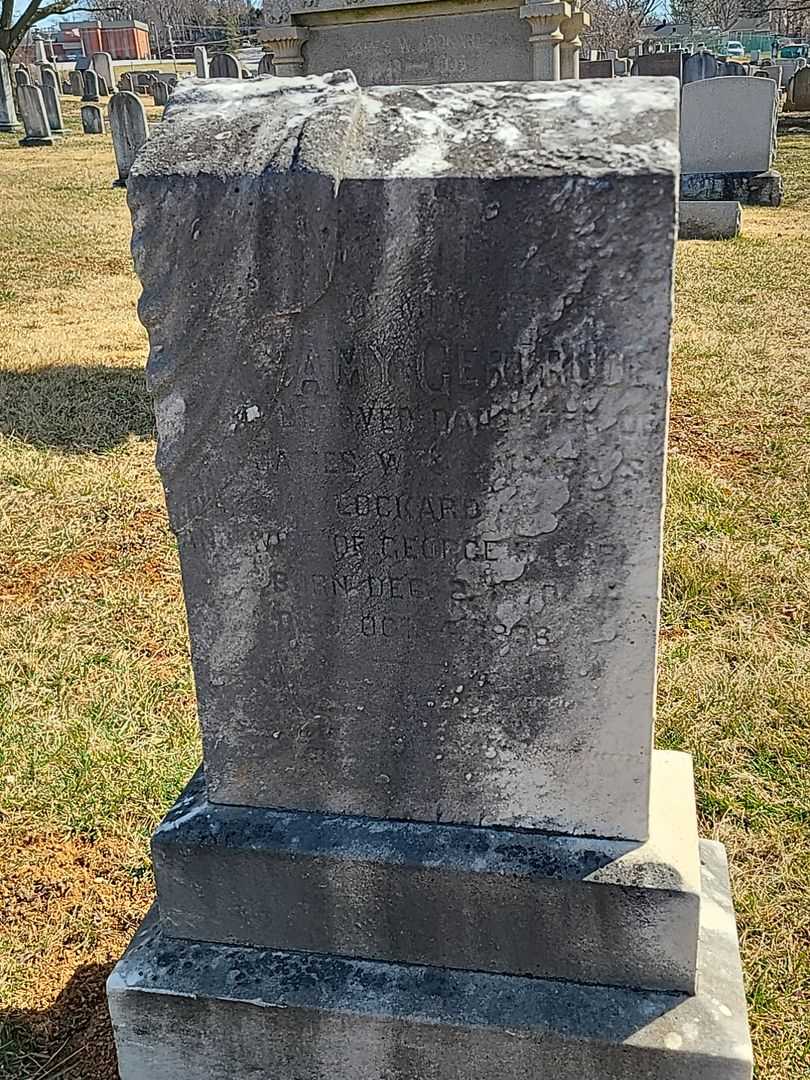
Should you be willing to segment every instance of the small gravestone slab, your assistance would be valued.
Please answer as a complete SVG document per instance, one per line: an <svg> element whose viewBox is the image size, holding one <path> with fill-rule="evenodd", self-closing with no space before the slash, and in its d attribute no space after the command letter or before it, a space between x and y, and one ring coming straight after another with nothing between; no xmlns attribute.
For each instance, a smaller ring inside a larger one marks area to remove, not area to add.
<svg viewBox="0 0 810 1080"><path fill-rule="evenodd" d="M97 75L99 95L103 97L109 96L109 87L104 77L100 75Z"/></svg>
<svg viewBox="0 0 810 1080"><path fill-rule="evenodd" d="M50 128L53 134L62 134L65 132L63 121L60 96L56 88L50 83L44 82L41 88L42 95Z"/></svg>
<svg viewBox="0 0 810 1080"><path fill-rule="evenodd" d="M84 93L84 83L82 71L74 70L69 73L69 93L73 96L81 97Z"/></svg>
<svg viewBox="0 0 810 1080"><path fill-rule="evenodd" d="M194 51L195 73L198 78L210 78L210 63L207 50L204 46L195 46Z"/></svg>
<svg viewBox="0 0 810 1080"><path fill-rule="evenodd" d="M242 71L241 66L237 58L232 54L224 52L220 52L213 55L210 62L210 78L225 78L242 79Z"/></svg>
<svg viewBox="0 0 810 1080"><path fill-rule="evenodd" d="M41 69L41 84L43 88L48 85L52 86L57 93L60 93L60 83L56 72L51 66L43 66Z"/></svg>
<svg viewBox="0 0 810 1080"><path fill-rule="evenodd" d="M113 186L125 186L133 162L138 152L150 135L145 110L139 98L133 94L125 91L113 96L110 100L108 108L108 116L118 172L118 177Z"/></svg>
<svg viewBox="0 0 810 1080"><path fill-rule="evenodd" d="M168 103L169 89L167 83L161 80L155 80L152 86L152 94L155 106L164 106Z"/></svg>
<svg viewBox="0 0 810 1080"><path fill-rule="evenodd" d="M125 71L122 75L119 81L119 89L134 92L137 85L133 74Z"/></svg>
<svg viewBox="0 0 810 1080"><path fill-rule="evenodd" d="M25 135L20 141L20 145L27 146L53 145L53 140L41 89L36 86L26 84L18 86L18 98L21 118L25 129Z"/></svg>
<svg viewBox="0 0 810 1080"><path fill-rule="evenodd" d="M258 67L258 74L266 74L273 75L275 71L272 54L265 52L260 61Z"/></svg>
<svg viewBox="0 0 810 1080"><path fill-rule="evenodd" d="M94 69L88 68L82 74L84 90L82 97L82 101L98 102L100 98L99 80L97 74Z"/></svg>
<svg viewBox="0 0 810 1080"><path fill-rule="evenodd" d="M84 134L104 134L104 121L102 109L98 105L92 104L86 104L81 106L81 117Z"/></svg>
<svg viewBox="0 0 810 1080"><path fill-rule="evenodd" d="M686 174L737 173L758 173L767 171L771 164L775 134L778 98L775 83L770 79L737 76L700 80L684 85L682 95L680 140L682 173Z"/></svg>
<svg viewBox="0 0 810 1080"><path fill-rule="evenodd" d="M16 84L18 87L31 85L31 79L27 70L22 67L17 67L14 71L14 77Z"/></svg>
<svg viewBox="0 0 810 1080"><path fill-rule="evenodd" d="M587 61L580 61L580 78L584 79L599 78L613 78L615 74L614 60L610 59L605 60Z"/></svg>
<svg viewBox="0 0 810 1080"><path fill-rule="evenodd" d="M8 61L4 52L0 51L0 132L12 132L18 130L19 126L13 94L12 83Z"/></svg>

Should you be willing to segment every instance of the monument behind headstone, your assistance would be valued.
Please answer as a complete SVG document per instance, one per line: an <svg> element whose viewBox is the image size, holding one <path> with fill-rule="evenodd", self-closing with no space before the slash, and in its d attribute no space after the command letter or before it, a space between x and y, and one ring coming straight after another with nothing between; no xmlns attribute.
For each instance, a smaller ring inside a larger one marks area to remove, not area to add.
<svg viewBox="0 0 810 1080"><path fill-rule="evenodd" d="M636 57L632 65L631 72L632 76L672 76L682 78L685 55L681 50L673 50L668 52L647 53Z"/></svg>
<svg viewBox="0 0 810 1080"><path fill-rule="evenodd" d="M790 98L789 105L791 111L810 111L810 67L805 66L796 70L790 82Z"/></svg>
<svg viewBox="0 0 810 1080"><path fill-rule="evenodd" d="M81 97L84 93L84 82L82 72L76 70L69 72L70 95Z"/></svg>
<svg viewBox="0 0 810 1080"><path fill-rule="evenodd" d="M195 46L194 51L195 73L198 78L210 78L210 60L205 46Z"/></svg>
<svg viewBox="0 0 810 1080"><path fill-rule="evenodd" d="M49 124L41 89L37 86L26 84L18 85L18 99L21 117L25 131L25 135L20 141L21 146L32 146L53 145L53 138Z"/></svg>
<svg viewBox="0 0 810 1080"><path fill-rule="evenodd" d="M266 26L258 35L271 51L276 76L317 74L349 66L363 85L532 79L552 81L577 78L582 32L591 21L579 2L531 2L504 7L482 0L448 0L440 5L421 0L265 0L264 13Z"/></svg>
<svg viewBox="0 0 810 1080"><path fill-rule="evenodd" d="M149 129L144 107L138 96L125 90L111 97L108 107L108 115L118 173L114 186L125 186L133 162L138 152L149 137Z"/></svg>
<svg viewBox="0 0 810 1080"><path fill-rule="evenodd" d="M26 68L22 67L17 67L14 71L14 77L17 87L31 85L31 78Z"/></svg>
<svg viewBox="0 0 810 1080"><path fill-rule="evenodd" d="M84 134L104 134L104 121L102 109L98 105L92 104L86 104L81 106L81 117Z"/></svg>
<svg viewBox="0 0 810 1080"><path fill-rule="evenodd" d="M97 74L98 89L100 97L107 97L109 94L109 87L104 77Z"/></svg>
<svg viewBox="0 0 810 1080"><path fill-rule="evenodd" d="M681 165L683 173L755 173L767 171L770 167L774 149L778 99L775 83L770 79L759 79L745 76L700 80L683 86L681 112Z"/></svg>
<svg viewBox="0 0 810 1080"><path fill-rule="evenodd" d="M225 52L215 53L210 59L209 72L211 78L226 78L241 79L242 75L242 71L241 66L238 60L233 54Z"/></svg>
<svg viewBox="0 0 810 1080"><path fill-rule="evenodd" d="M17 131L19 127L13 93L11 76L8 61L4 52L0 51L0 131L5 133Z"/></svg>
<svg viewBox="0 0 810 1080"><path fill-rule="evenodd" d="M683 66L683 83L687 84L695 81L718 77L718 63L714 55L707 51L702 50L686 57Z"/></svg>
<svg viewBox="0 0 810 1080"><path fill-rule="evenodd" d="M604 60L588 61L580 61L580 77L584 79L599 78L613 78L615 74L615 61L609 59Z"/></svg>
<svg viewBox="0 0 810 1080"><path fill-rule="evenodd" d="M677 89L669 80L360 88L346 71L325 78L180 85L128 179L159 438L158 460L181 561L206 765L152 839L160 905L108 982L122 1079L486 1080L554 1076L556 1080L747 1080L752 1066L723 848L705 843L703 895L689 757L651 751L677 175Z"/></svg>
<svg viewBox="0 0 810 1080"><path fill-rule="evenodd" d="M169 96L169 87L163 80L155 80L152 86L152 94L155 106L166 106Z"/></svg>

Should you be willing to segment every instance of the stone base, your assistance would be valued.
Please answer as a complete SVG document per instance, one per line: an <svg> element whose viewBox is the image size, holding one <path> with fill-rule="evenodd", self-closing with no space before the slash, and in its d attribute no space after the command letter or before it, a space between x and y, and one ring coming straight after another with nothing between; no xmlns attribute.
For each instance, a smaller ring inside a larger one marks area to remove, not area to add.
<svg viewBox="0 0 810 1080"><path fill-rule="evenodd" d="M122 1080L379 1080L490 1080L497 1075L522 1080L751 1080L752 1060L735 926L723 847L715 842L702 842L703 888L698 995L692 996L617 988L241 947L177 941L165 936L151 914L108 980L108 994Z"/></svg>
<svg viewBox="0 0 810 1080"><path fill-rule="evenodd" d="M691 760L685 753L655 751L652 772L651 836L646 843L578 837L495 828L380 820L352 816L225 806L208 802L203 777L198 773L154 835L152 846L163 931L173 937L453 968L684 992L694 991L700 903L697 826Z"/></svg>
<svg viewBox="0 0 810 1080"><path fill-rule="evenodd" d="M761 205L777 207L781 204L783 189L781 174L775 170L759 173L690 173L681 175L680 195L681 201L734 201L749 205Z"/></svg>
<svg viewBox="0 0 810 1080"><path fill-rule="evenodd" d="M13 133L21 129L22 125L18 123L12 124L0 123L0 133Z"/></svg>
<svg viewBox="0 0 810 1080"><path fill-rule="evenodd" d="M696 239L709 240L735 238L740 234L741 211L740 203L731 201L700 201L694 202L681 200L679 206L679 239Z"/></svg>
<svg viewBox="0 0 810 1080"><path fill-rule="evenodd" d="M19 145L24 146L50 146L54 145L54 139L51 137L45 137L27 136L19 140Z"/></svg>

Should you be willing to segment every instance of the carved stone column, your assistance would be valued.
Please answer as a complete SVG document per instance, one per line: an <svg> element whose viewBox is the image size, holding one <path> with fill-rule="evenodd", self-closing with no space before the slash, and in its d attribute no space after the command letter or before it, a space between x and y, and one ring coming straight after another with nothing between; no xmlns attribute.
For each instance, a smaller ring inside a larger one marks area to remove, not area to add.
<svg viewBox="0 0 810 1080"><path fill-rule="evenodd" d="M304 74L304 59L302 53L302 48L308 37L308 32L306 28L288 25L270 26L261 36L263 41L267 43L273 56L273 62L276 76L285 77L299 76Z"/></svg>
<svg viewBox="0 0 810 1080"><path fill-rule="evenodd" d="M571 16L571 5L563 0L557 2L537 3L529 3L520 8L520 17L528 20L531 30L530 42L532 47L533 61L533 79L543 81L558 81L560 77L560 43L564 40L560 25Z"/></svg>
<svg viewBox="0 0 810 1080"><path fill-rule="evenodd" d="M578 79L580 75L579 68L580 52L582 44L580 34L591 25L591 14L581 10L575 10L571 17L564 20L561 25L561 31L564 39L560 46L560 79Z"/></svg>

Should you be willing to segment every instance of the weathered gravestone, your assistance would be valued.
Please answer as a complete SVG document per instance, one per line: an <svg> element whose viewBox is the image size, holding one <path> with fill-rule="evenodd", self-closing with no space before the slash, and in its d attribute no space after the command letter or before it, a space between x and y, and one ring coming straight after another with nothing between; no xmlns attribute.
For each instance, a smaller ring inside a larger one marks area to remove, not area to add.
<svg viewBox="0 0 810 1080"><path fill-rule="evenodd" d="M681 114L681 165L683 173L756 173L768 171L771 164L775 139L778 98L775 84L772 80L740 76L709 79L693 82L683 87Z"/></svg>
<svg viewBox="0 0 810 1080"><path fill-rule="evenodd" d="M22 67L17 67L14 71L14 77L16 84L18 87L31 85L31 79L27 70Z"/></svg>
<svg viewBox="0 0 810 1080"><path fill-rule="evenodd" d="M104 134L104 122L102 110L98 105L91 104L81 105L81 117L84 134Z"/></svg>
<svg viewBox="0 0 810 1080"><path fill-rule="evenodd" d="M137 82L134 73L124 72L119 81L119 89L134 92L137 86Z"/></svg>
<svg viewBox="0 0 810 1080"><path fill-rule="evenodd" d="M267 74L273 75L275 70L273 61L273 57L271 53L265 52L260 60L257 71L258 75Z"/></svg>
<svg viewBox="0 0 810 1080"><path fill-rule="evenodd" d="M103 76L97 75L99 95L105 97L109 95L109 88L107 83Z"/></svg>
<svg viewBox="0 0 810 1080"><path fill-rule="evenodd" d="M590 15L582 11L580 1L494 5L487 0L450 0L439 5L429 0L298 0L264 0L265 29L258 34L272 52L276 76L291 76L320 73L350 66L361 83L369 85L526 79L551 80L579 78L580 34L590 23Z"/></svg>
<svg viewBox="0 0 810 1080"><path fill-rule="evenodd" d="M81 97L84 93L84 83L82 71L74 70L69 73L70 95Z"/></svg>
<svg viewBox="0 0 810 1080"><path fill-rule="evenodd" d="M0 132L8 133L18 130L19 124L17 117L12 87L12 83L8 61L5 53L0 50Z"/></svg>
<svg viewBox="0 0 810 1080"><path fill-rule="evenodd" d="M43 82L41 89L42 96L50 128L53 134L64 134L65 131L62 114L60 95L57 89L51 83Z"/></svg>
<svg viewBox="0 0 810 1080"><path fill-rule="evenodd" d="M242 75L242 71L241 66L237 58L232 54L225 52L214 53L210 60L209 71L211 78L224 78L241 79Z"/></svg>
<svg viewBox="0 0 810 1080"><path fill-rule="evenodd" d="M783 72L781 67L777 65L770 65L762 69L765 75L773 79L776 83L778 89L781 89Z"/></svg>
<svg viewBox="0 0 810 1080"><path fill-rule="evenodd" d="M83 84L84 90L81 101L98 102L100 99L99 80L97 74L94 69L88 68L82 72Z"/></svg>
<svg viewBox="0 0 810 1080"><path fill-rule="evenodd" d="M579 69L580 71L580 78L584 79L597 78L613 78L615 74L614 61L607 58L607 60L585 61L580 61Z"/></svg>
<svg viewBox="0 0 810 1080"><path fill-rule="evenodd" d="M48 85L52 86L58 94L60 91L60 85L57 72L52 66L42 66L41 71L41 84L43 88Z"/></svg>
<svg viewBox="0 0 810 1080"><path fill-rule="evenodd" d="M195 72L197 77L202 78L210 78L210 63L207 51L204 46L195 46L194 50Z"/></svg>
<svg viewBox="0 0 810 1080"><path fill-rule="evenodd" d="M651 751L677 170L677 88L661 80L359 89L350 72L323 78L181 85L128 181L159 434L159 463L182 562L206 770L195 779L153 838L161 920L150 919L108 983L122 1079L484 1080L554 1076L560 1080L741 1080L750 1076L750 1045L722 847L705 843L702 907L696 817L688 756Z"/></svg>
<svg viewBox="0 0 810 1080"><path fill-rule="evenodd" d="M133 162L138 152L149 137L149 129L144 107L137 95L123 91L111 97L108 108L108 115L118 173L114 186L125 186Z"/></svg>
<svg viewBox="0 0 810 1080"><path fill-rule="evenodd" d="M26 84L18 86L18 99L21 117L25 131L25 135L20 141L20 145L27 146L53 145L53 138L49 124L41 89L37 86Z"/></svg>
<svg viewBox="0 0 810 1080"><path fill-rule="evenodd" d="M790 82L789 106L791 111L810 111L810 66L797 69Z"/></svg>
<svg viewBox="0 0 810 1080"><path fill-rule="evenodd" d="M152 94L155 106L166 106L169 96L169 89L168 84L161 80L155 80L152 86Z"/></svg>
<svg viewBox="0 0 810 1080"><path fill-rule="evenodd" d="M103 80L108 88L114 88L116 84L115 80L113 60L109 52L102 51L92 54L92 66L99 78L99 81Z"/></svg>

